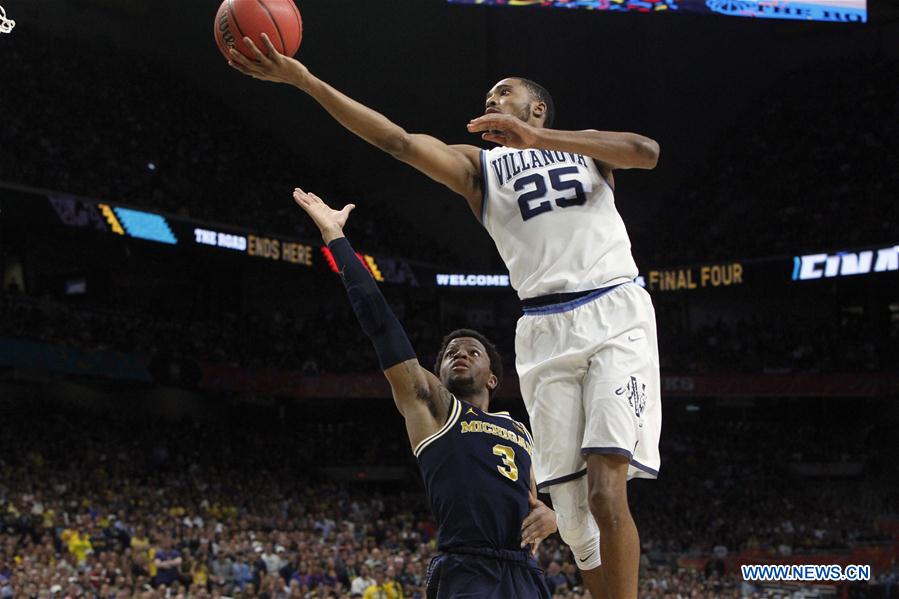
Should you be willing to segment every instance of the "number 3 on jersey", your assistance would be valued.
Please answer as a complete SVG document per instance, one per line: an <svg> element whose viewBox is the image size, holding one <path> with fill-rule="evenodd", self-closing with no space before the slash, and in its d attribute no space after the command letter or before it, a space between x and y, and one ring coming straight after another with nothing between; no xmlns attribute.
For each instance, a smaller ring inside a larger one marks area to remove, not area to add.
<svg viewBox="0 0 899 599"><path fill-rule="evenodd" d="M514 185L515 192L520 192L531 186L534 188L519 196L518 201L523 220L526 221L540 214L553 210L552 201L546 199L535 205L531 204L546 197L548 190L544 174L536 173L517 180ZM563 180L562 177L573 174L577 176L579 169L575 166L569 166L549 170L548 174L553 191L566 192L574 191L574 197L563 196L554 200L555 204L561 208L584 204L587 198L584 188L580 180L576 179Z"/></svg>
<svg viewBox="0 0 899 599"><path fill-rule="evenodd" d="M502 463L507 467L497 466L499 473L514 482L518 480L518 469L515 463L515 454L513 448L500 444L498 444L493 447L493 454L502 457Z"/></svg>

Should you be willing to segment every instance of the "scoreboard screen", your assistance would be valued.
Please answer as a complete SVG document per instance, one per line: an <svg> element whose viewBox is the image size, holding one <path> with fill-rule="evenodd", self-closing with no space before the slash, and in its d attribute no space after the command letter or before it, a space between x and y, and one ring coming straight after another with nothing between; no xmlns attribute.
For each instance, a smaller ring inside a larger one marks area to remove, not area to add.
<svg viewBox="0 0 899 599"><path fill-rule="evenodd" d="M616 12L665 13L693 13L743 17L858 23L867 22L867 0L448 0L452 3L464 4L575 9Z"/></svg>

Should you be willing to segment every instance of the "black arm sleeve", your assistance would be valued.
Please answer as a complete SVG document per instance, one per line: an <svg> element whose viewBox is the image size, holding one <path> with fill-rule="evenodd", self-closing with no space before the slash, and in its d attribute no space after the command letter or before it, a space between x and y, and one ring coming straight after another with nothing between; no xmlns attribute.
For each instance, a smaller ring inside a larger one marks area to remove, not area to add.
<svg viewBox="0 0 899 599"><path fill-rule="evenodd" d="M402 326L390 308L372 276L358 258L349 242L344 236L329 242L328 247L335 260L355 314L363 330L373 343L382 371L407 360L417 357Z"/></svg>

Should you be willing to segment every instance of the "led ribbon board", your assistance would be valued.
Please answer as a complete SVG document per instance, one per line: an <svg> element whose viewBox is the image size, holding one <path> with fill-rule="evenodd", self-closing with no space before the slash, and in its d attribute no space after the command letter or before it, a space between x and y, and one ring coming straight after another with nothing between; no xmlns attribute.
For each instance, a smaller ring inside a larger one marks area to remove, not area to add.
<svg viewBox="0 0 899 599"><path fill-rule="evenodd" d="M729 287L735 285L742 285L744 276L744 265L739 262L720 264L711 264L687 267L648 271L640 284L651 291L671 291L718 287Z"/></svg>
<svg viewBox="0 0 899 599"><path fill-rule="evenodd" d="M195 244L226 249L244 253L250 256L277 261L282 261L309 267L313 266L313 249L310 245L278 238L259 236L250 234L232 233L196 227L193 230Z"/></svg>
<svg viewBox="0 0 899 599"><path fill-rule="evenodd" d="M509 275L505 274L448 274L440 273L435 276L436 285L440 287L510 287Z"/></svg>
<svg viewBox="0 0 899 599"><path fill-rule="evenodd" d="M867 22L867 0L819 0L815 1L761 0L447 0L452 3L503 6L531 6L551 8L583 9L614 12L667 13L683 12L729 16L839 22Z"/></svg>
<svg viewBox="0 0 899 599"><path fill-rule="evenodd" d="M165 218L160 215L126 208L113 207L113 211L129 236L150 241L176 245L178 241Z"/></svg>
<svg viewBox="0 0 899 599"><path fill-rule="evenodd" d="M50 204L62 223L68 227L87 228L150 241L172 245L178 244L178 240L167 219L162 215L128 208L118 207L104 203L97 203L68 196L51 194L47 196Z"/></svg>
<svg viewBox="0 0 899 599"><path fill-rule="evenodd" d="M194 228L195 243L240 251L246 251L247 247L247 239L244 235L233 234L200 228Z"/></svg>
<svg viewBox="0 0 899 599"><path fill-rule="evenodd" d="M811 280L877 273L895 272L899 270L899 244L889 247L857 251L847 251L830 254L823 253L799 256L795 256L793 260L794 264L792 276L793 281Z"/></svg>
<svg viewBox="0 0 899 599"><path fill-rule="evenodd" d="M378 262L373 255L356 252L356 257L369 272L376 281L384 283L385 279L381 271ZM322 245L321 252L330 270L335 273L340 274L340 273L333 255L328 247Z"/></svg>

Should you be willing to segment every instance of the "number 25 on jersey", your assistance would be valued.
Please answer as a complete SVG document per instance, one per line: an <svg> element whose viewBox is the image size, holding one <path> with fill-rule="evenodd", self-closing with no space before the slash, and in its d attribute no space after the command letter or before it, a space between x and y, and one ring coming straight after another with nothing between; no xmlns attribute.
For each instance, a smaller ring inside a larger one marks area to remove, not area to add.
<svg viewBox="0 0 899 599"><path fill-rule="evenodd" d="M518 196L518 202L522 217L524 221L554 209L553 203L561 208L566 208L571 206L582 205L587 202L587 196L582 182L576 178L572 179L570 175L578 176L579 170L577 166L569 166L549 170L546 174L536 173L516 180L513 189L517 192L525 192ZM552 199L545 199L549 192L547 185L547 175L552 189L565 195Z"/></svg>

